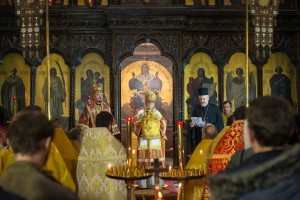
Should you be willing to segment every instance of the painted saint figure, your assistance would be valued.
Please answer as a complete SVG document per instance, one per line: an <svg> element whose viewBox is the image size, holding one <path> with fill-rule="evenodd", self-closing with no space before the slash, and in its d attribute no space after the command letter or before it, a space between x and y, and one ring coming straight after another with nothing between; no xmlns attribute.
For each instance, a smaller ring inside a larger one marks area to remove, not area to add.
<svg viewBox="0 0 300 200"><path fill-rule="evenodd" d="M129 89L133 91L133 95L131 98L130 106L133 110L133 113L144 106L140 107L140 103L138 106L134 106L138 100L139 104L141 99L143 100L145 95L145 93L152 91L152 92L157 91L161 91L162 87L162 81L158 76L159 72L157 71L154 77L149 71L149 67L146 63L141 66L141 74L140 74L136 76L135 72L132 72L132 77L129 81ZM161 110L162 108L162 101L161 97L158 97L155 103L155 107Z"/></svg>
<svg viewBox="0 0 300 200"><path fill-rule="evenodd" d="M14 111L14 96L16 99L17 107L17 111L21 110L26 107L25 102L25 87L23 81L17 74L17 70L16 68L12 68L9 75L6 79L2 86L1 91L1 101L3 105L3 108L5 112L9 116L5 116L6 120L9 120L12 115L13 115Z"/></svg>
<svg viewBox="0 0 300 200"><path fill-rule="evenodd" d="M63 113L62 103L65 102L66 98L66 92L62 82L61 78L57 76L57 72L55 67L51 67L50 70L50 110L51 118L61 118L61 116ZM48 97L47 93L48 89L48 79L46 79L43 86L42 91L44 97L45 103L45 111L48 112L48 108L47 104L48 102Z"/></svg>
<svg viewBox="0 0 300 200"><path fill-rule="evenodd" d="M291 82L289 78L289 77L284 74L282 74L283 71L281 66L277 66L275 70L276 74L271 77L269 81L271 89L271 96L280 96L292 103L291 92Z"/></svg>

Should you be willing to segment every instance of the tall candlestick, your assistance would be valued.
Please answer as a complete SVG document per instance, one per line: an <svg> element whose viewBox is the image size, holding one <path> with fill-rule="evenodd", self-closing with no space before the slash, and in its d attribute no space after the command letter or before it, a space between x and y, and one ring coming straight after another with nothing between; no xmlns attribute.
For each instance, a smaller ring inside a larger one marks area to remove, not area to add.
<svg viewBox="0 0 300 200"><path fill-rule="evenodd" d="M13 96L13 115L15 115L17 111L17 100L16 96Z"/></svg>
<svg viewBox="0 0 300 200"><path fill-rule="evenodd" d="M126 118L127 132L127 144L126 142L127 146L126 144L127 148L126 146L127 152L127 161L131 160L132 156L132 150L131 152L132 146L131 141L132 143L131 133L132 135L131 130L131 126L133 119L131 118ZM131 165L131 161L130 163L127 163Z"/></svg>
<svg viewBox="0 0 300 200"><path fill-rule="evenodd" d="M177 195L177 200L180 200L181 190L181 185L183 184L179 183Z"/></svg>
<svg viewBox="0 0 300 200"><path fill-rule="evenodd" d="M178 153L179 159L178 157L179 165L179 169L183 170L185 168L185 164L183 158L184 160L184 144L182 130L183 123L182 121L178 121L177 124L178 141Z"/></svg>

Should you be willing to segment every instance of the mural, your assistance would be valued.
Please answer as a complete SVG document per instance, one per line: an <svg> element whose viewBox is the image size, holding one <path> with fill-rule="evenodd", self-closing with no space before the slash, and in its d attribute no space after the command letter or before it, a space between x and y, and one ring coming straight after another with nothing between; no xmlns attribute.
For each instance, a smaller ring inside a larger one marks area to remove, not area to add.
<svg viewBox="0 0 300 200"><path fill-rule="evenodd" d="M75 120L77 121L83 110L91 94L90 91L90 85L95 82L103 84L104 99L105 103L110 104L110 70L108 65L104 64L104 60L99 54L95 53L89 53L82 58L81 64L76 67L75 76L75 86L76 90L75 95Z"/></svg>
<svg viewBox="0 0 300 200"><path fill-rule="evenodd" d="M194 108L195 105L199 104L198 93L198 89L202 87L208 88L210 99L210 103L218 105L217 95L218 89L217 85L218 79L218 69L216 65L212 63L212 61L208 54L204 53L197 53L191 57L190 63L185 66L184 71L184 87L185 85L184 94L184 99L185 105L184 107L185 115L184 119L189 119L189 117Z"/></svg>
<svg viewBox="0 0 300 200"><path fill-rule="evenodd" d="M229 100L227 101L231 101L233 106L233 110L241 106L245 106L246 104L246 92L245 79L246 81L245 72L245 54L243 53L234 53L230 59L228 64L224 66L224 82L225 80L224 89L224 101ZM248 84L249 92L249 101L250 101L256 98L257 94L256 86L257 74L256 66L251 63L249 63L249 75Z"/></svg>
<svg viewBox="0 0 300 200"><path fill-rule="evenodd" d="M269 59L267 63L263 67L263 95L280 96L288 100L292 104L296 106L297 104L296 76L297 72L295 66L291 62L287 55L281 52L277 52L272 54Z"/></svg>
<svg viewBox="0 0 300 200"><path fill-rule="evenodd" d="M66 65L63 58L57 54L50 54L50 110L51 118L60 118L60 119L69 117L70 95L70 71L69 66ZM35 104L41 107L44 112L48 114L48 109L47 105L48 101L48 89L47 66L47 56L43 60L41 65L37 67L36 76L36 100Z"/></svg>
<svg viewBox="0 0 300 200"><path fill-rule="evenodd" d="M155 103L157 108L166 119L173 119L173 110L172 106L173 102L173 81L172 76L166 68L157 62L144 60L140 60L132 63L127 66L122 70L121 75L121 103L122 119L133 116L137 113L137 111L144 107L144 96L147 91L159 91L159 95Z"/></svg>
<svg viewBox="0 0 300 200"><path fill-rule="evenodd" d="M3 114L1 117L1 123L6 125L8 120L9 122L11 118L15 112L21 110L30 104L30 66L26 65L24 59L20 54L14 53L10 53L5 56L1 65L0 63L0 74L1 96L1 109Z"/></svg>

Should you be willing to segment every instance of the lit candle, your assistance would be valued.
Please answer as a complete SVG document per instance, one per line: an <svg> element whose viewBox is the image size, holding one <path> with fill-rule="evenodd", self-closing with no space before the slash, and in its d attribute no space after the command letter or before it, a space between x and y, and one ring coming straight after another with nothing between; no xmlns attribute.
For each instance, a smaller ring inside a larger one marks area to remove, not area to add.
<svg viewBox="0 0 300 200"><path fill-rule="evenodd" d="M200 151L200 155L202 155L202 148Z"/></svg>
<svg viewBox="0 0 300 200"><path fill-rule="evenodd" d="M179 163L179 169L184 169L185 167L183 159L184 159L184 146L182 130L183 123L182 121L178 121L177 124L178 144L178 153L179 159L178 157Z"/></svg>
<svg viewBox="0 0 300 200"><path fill-rule="evenodd" d="M162 200L162 198L163 196L161 192L158 192L158 199L161 200Z"/></svg>
<svg viewBox="0 0 300 200"><path fill-rule="evenodd" d="M108 164L108 173L111 174L112 168L111 169L111 164Z"/></svg>
<svg viewBox="0 0 300 200"><path fill-rule="evenodd" d="M177 200L180 200L181 190L181 183L179 183L177 195Z"/></svg>

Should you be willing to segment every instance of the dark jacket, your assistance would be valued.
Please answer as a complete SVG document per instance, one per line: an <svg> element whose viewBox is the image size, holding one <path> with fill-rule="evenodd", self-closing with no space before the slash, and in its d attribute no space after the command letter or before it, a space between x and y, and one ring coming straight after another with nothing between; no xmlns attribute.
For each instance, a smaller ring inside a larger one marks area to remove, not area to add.
<svg viewBox="0 0 300 200"><path fill-rule="evenodd" d="M257 155L255 154L250 158L240 167L230 172L225 172L214 175L208 176L208 183L214 200L223 200L237 199L244 200L248 199L263 200L270 200L268 199L277 200L293 200L300 199L300 145L298 144L293 147L281 153L273 152L268 155L263 155L267 158L271 158L264 162L260 162L261 155Z"/></svg>
<svg viewBox="0 0 300 200"><path fill-rule="evenodd" d="M30 200L73 200L77 199L74 193L57 182L49 175L44 172L42 168L38 166L33 163L24 161L18 161L13 163L9 166L7 170L0 178L0 186L6 191L17 195L25 199Z"/></svg>
<svg viewBox="0 0 300 200"><path fill-rule="evenodd" d="M248 149L237 150L231 157L230 161L228 163L225 170L233 170L240 166L243 163L253 155L253 151L252 148L248 148Z"/></svg>

